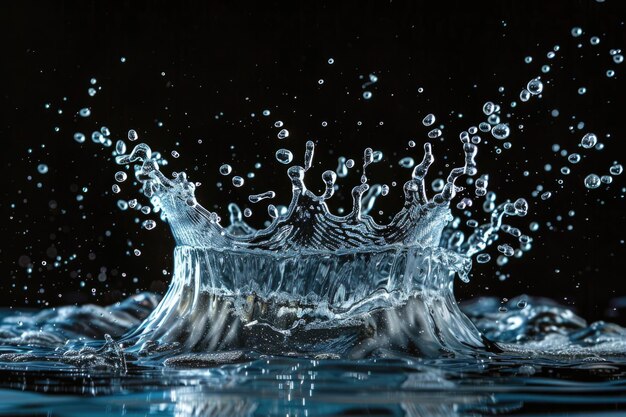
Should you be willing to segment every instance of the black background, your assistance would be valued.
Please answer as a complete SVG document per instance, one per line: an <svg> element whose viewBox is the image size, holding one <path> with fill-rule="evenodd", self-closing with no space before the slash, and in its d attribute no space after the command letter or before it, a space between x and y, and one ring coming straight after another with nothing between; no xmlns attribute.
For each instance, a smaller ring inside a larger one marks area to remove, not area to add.
<svg viewBox="0 0 626 417"><path fill-rule="evenodd" d="M455 286L460 299L486 294L509 298L521 293L547 296L575 307L588 319L606 317L609 300L625 295L623 175L596 190L586 190L581 183L588 173L606 174L614 159L624 163L624 65L614 64L608 50L625 46L626 2L608 0L601 3L595 1L285 2L53 2L3 2L0 6L2 41L1 196L0 305L37 307L88 302L109 303L140 290L165 291L171 272L173 241L162 221L154 231L142 230L136 221L157 216L118 210L115 201L139 196L138 190L127 180L118 196L110 192L117 169L111 158L111 150L90 142L89 134L105 124L115 139L124 138L129 128L171 160L167 170L185 170L192 179L203 183L197 194L202 204L226 217L227 201L245 202L248 194L274 188L283 204L289 200L289 181L272 155L278 147L289 147L300 161L306 139L317 141L315 169L307 177L310 188L320 188L322 170L335 168L339 154L359 160L365 146L381 149L390 160L372 169L372 181L403 184L410 172L397 166L397 160L408 154L419 160L427 132L420 120L432 111L445 126L446 143L434 141L436 162L430 180L462 161L458 132L483 120L480 109L486 100L502 103L505 115L527 81L541 74L547 89L542 97L518 105L510 122L512 149L496 155L493 138L479 148L479 169L490 174L490 188L504 198L526 197L532 204L528 217L510 222L526 231L531 220L542 223L531 252L500 269L494 262L475 266L471 283ZM217 171L223 162L231 162L237 174L257 173L242 189L235 189ZM555 144L585 156L568 177L558 173L568 163L550 148ZM607 148L584 152L576 145L585 131L595 131ZM399 186L382 203L381 221L400 207ZM362 99L364 77L372 73L378 77L371 100ZM281 119L292 134L287 141L279 143L273 123ZM539 183L554 194L547 202L530 195ZM355 173L338 183L348 189L359 181ZM85 144L77 144L71 137L78 130L89 136ZM349 200L333 197L330 206L350 208ZM261 204L251 222L263 223L265 207ZM94 76L99 92L92 98L86 93ZM93 110L89 119L76 116L82 106ZM557 58L548 61L545 54L559 44ZM577 25L585 32L576 40L569 33ZM47 175L36 173L39 162L50 166ZM601 44L591 47L589 40L594 35L601 37ZM539 68L549 62L552 71L544 75ZM508 277L503 282L495 275L498 268ZM168 156L174 148L182 155L177 160ZM406 146L411 138L420 145L412 150ZM604 76L608 68L617 71L614 78ZM581 97L576 90L583 85L589 91ZM568 130L582 120L586 128ZM54 257L61 256L61 266L53 267ZM221 192L215 185L221 180L227 184ZM524 64L524 56L533 56L533 63ZM260 116L263 109L272 111L269 117ZM543 170L546 163L554 165L551 172Z"/></svg>

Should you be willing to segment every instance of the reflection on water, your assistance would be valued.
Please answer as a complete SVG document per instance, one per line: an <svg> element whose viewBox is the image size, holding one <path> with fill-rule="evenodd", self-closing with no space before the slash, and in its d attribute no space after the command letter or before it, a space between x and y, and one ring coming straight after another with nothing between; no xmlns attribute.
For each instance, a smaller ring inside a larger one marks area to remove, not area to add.
<svg viewBox="0 0 626 417"><path fill-rule="evenodd" d="M0 391L0 415L45 415L49 411L56 415L156 415L179 416L334 416L338 415L421 416L527 415L541 407L549 406L555 415L576 415L571 413L594 409L597 415L626 412L625 382L620 380L624 375L626 363L614 360L565 362L551 359L500 356L470 360L445 359L433 361L418 361L407 359L373 359L361 361L310 360L287 358L265 358L246 363L203 369L140 369L131 367L126 375L71 370L39 371L12 370L5 365L0 373L4 388Z"/></svg>

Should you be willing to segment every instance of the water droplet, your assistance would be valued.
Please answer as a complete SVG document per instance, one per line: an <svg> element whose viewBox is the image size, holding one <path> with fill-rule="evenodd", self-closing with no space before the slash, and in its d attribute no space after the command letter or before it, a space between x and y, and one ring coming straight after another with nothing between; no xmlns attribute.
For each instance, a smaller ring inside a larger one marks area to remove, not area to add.
<svg viewBox="0 0 626 417"><path fill-rule="evenodd" d="M471 228L476 228L478 225L478 221L474 219L469 219L466 223L467 226ZM464 203L463 206L466 206Z"/></svg>
<svg viewBox="0 0 626 417"><path fill-rule="evenodd" d="M232 184L236 187L240 187L244 185L244 180L242 177L238 176L234 176L232 179Z"/></svg>
<svg viewBox="0 0 626 417"><path fill-rule="evenodd" d="M540 94L543 90L543 84L539 78L535 78L528 82L527 86L527 90L533 95L536 95Z"/></svg>
<svg viewBox="0 0 626 417"><path fill-rule="evenodd" d="M607 70L606 73L607 77L611 78L612 77L616 74L615 73L613 70Z"/></svg>
<svg viewBox="0 0 626 417"><path fill-rule="evenodd" d="M93 96L92 97L96 95L97 91L95 88L89 88L88 91L89 96Z"/></svg>
<svg viewBox="0 0 626 417"><path fill-rule="evenodd" d="M119 182L123 182L127 179L127 175L126 172L122 171L118 171L117 173L116 171L115 177L114 175L116 181Z"/></svg>
<svg viewBox="0 0 626 417"><path fill-rule="evenodd" d="M578 27L575 27L571 29L571 33L573 37L579 37L583 32L582 28Z"/></svg>
<svg viewBox="0 0 626 417"><path fill-rule="evenodd" d="M277 149L275 156L277 161L283 164L289 164L293 160L293 156L292 152L286 149L279 149L278 151Z"/></svg>
<svg viewBox="0 0 626 417"><path fill-rule="evenodd" d="M281 128L283 126L283 122L279 120L280 121L276 121L274 124L274 127L279 128Z"/></svg>
<svg viewBox="0 0 626 417"><path fill-rule="evenodd" d="M142 225L145 229L150 230L154 229L156 226L156 222L153 220L145 220L142 224Z"/></svg>
<svg viewBox="0 0 626 417"><path fill-rule="evenodd" d="M578 90L578 94L580 95L584 95L586 92L587 91L585 87L580 87Z"/></svg>
<svg viewBox="0 0 626 417"><path fill-rule="evenodd" d="M532 62L533 58L531 56L527 56L524 58L524 62L528 64Z"/></svg>
<svg viewBox="0 0 626 417"><path fill-rule="evenodd" d="M574 164L576 164L581 161L581 156L577 153L573 153L568 156L568 161Z"/></svg>
<svg viewBox="0 0 626 417"><path fill-rule="evenodd" d="M138 249L134 249L133 253L134 253L135 256L139 256L141 255L141 251Z"/></svg>
<svg viewBox="0 0 626 417"><path fill-rule="evenodd" d="M90 116L91 114L91 112L89 108L82 108L81 110L80 108L79 114L81 117L85 117L85 118Z"/></svg>
<svg viewBox="0 0 626 417"><path fill-rule="evenodd" d="M598 188L601 184L601 180L599 176L595 174L590 174L585 177L584 182L585 187L589 189L594 189Z"/></svg>
<svg viewBox="0 0 626 417"><path fill-rule="evenodd" d="M617 54L613 56L613 61L617 64L621 64L624 60L624 59L623 55L619 54Z"/></svg>
<svg viewBox="0 0 626 417"><path fill-rule="evenodd" d="M443 190L445 183L443 179L439 178L437 178L432 182L431 186L434 192L440 192Z"/></svg>
<svg viewBox="0 0 626 417"><path fill-rule="evenodd" d="M432 139L437 138L441 136L442 132L440 129L436 128L428 132L428 137Z"/></svg>
<svg viewBox="0 0 626 417"><path fill-rule="evenodd" d="M80 143L84 143L86 139L84 134L79 132L76 132L73 137L76 142Z"/></svg>
<svg viewBox="0 0 626 417"><path fill-rule="evenodd" d="M424 126L430 126L434 123L436 119L434 115L435 114L428 114L427 117L426 115L422 121L422 122Z"/></svg>
<svg viewBox="0 0 626 417"><path fill-rule="evenodd" d="M120 192L121 191L120 187L116 184L115 183L112 187L112 189L113 193L117 193L116 194Z"/></svg>
<svg viewBox="0 0 626 417"><path fill-rule="evenodd" d="M286 129L281 129L278 133L277 137L282 140L283 139L287 138L289 135L289 131Z"/></svg>
<svg viewBox="0 0 626 417"><path fill-rule="evenodd" d="M508 257L513 256L515 252L513 248L510 245L506 244L502 244L497 246L498 251Z"/></svg>
<svg viewBox="0 0 626 417"><path fill-rule="evenodd" d="M591 45L598 45L600 42L600 38L596 36L594 36L590 38L590 41Z"/></svg>
<svg viewBox="0 0 626 417"><path fill-rule="evenodd" d="M612 166L611 166L609 170L610 174L615 176L617 175L621 175L623 171L623 168L621 164L616 164Z"/></svg>
<svg viewBox="0 0 626 417"><path fill-rule="evenodd" d="M489 254L483 253L482 254L478 254L476 258L477 263L482 264L488 263L491 259L491 257Z"/></svg>
<svg viewBox="0 0 626 417"><path fill-rule="evenodd" d="M522 102L526 102L530 99L531 95L531 93L526 89L522 89L520 93L520 99Z"/></svg>
<svg viewBox="0 0 626 417"><path fill-rule="evenodd" d="M613 179L610 175L603 175L601 178L601 182L607 184L608 184L612 183Z"/></svg>
<svg viewBox="0 0 626 417"><path fill-rule="evenodd" d="M363 92L363 98L367 100L368 100L372 97L372 93L370 91L367 91Z"/></svg>
<svg viewBox="0 0 626 417"><path fill-rule="evenodd" d="M174 158L178 158L180 155L177 151L173 150L171 153L172 157Z"/></svg>
<svg viewBox="0 0 626 417"><path fill-rule="evenodd" d="M46 174L49 170L48 166L45 164L39 164L37 167L37 171L41 174Z"/></svg>
<svg viewBox="0 0 626 417"><path fill-rule="evenodd" d="M276 196L275 192L270 190L263 193L248 196L248 200L252 203L257 203L265 199L272 199Z"/></svg>
<svg viewBox="0 0 626 417"><path fill-rule="evenodd" d="M404 157L399 161L399 165L404 168L412 168L415 164L415 162L413 158L411 157Z"/></svg>
<svg viewBox="0 0 626 417"><path fill-rule="evenodd" d="M540 197L543 200L548 200L552 195L553 194L549 191L545 191L547 192L542 193Z"/></svg>
<svg viewBox="0 0 626 417"><path fill-rule="evenodd" d="M593 133L586 133L581 140L581 146L584 148L588 149L592 148L596 145L597 141L597 136Z"/></svg>
<svg viewBox="0 0 626 417"><path fill-rule="evenodd" d="M495 109L495 104L489 101L483 105L483 113L488 116L492 114L493 113Z"/></svg>
<svg viewBox="0 0 626 417"><path fill-rule="evenodd" d="M270 110L266 110L268 109L262 111L262 115L266 117L270 115L271 114Z"/></svg>
<svg viewBox="0 0 626 417"><path fill-rule="evenodd" d="M501 123L493 127L491 131L492 136L497 139L500 140L506 139L509 136L510 132L510 128L505 124Z"/></svg>
<svg viewBox="0 0 626 417"><path fill-rule="evenodd" d="M224 164L220 166L219 170L220 174L225 176L229 175L232 171L232 167L228 164Z"/></svg>
<svg viewBox="0 0 626 417"><path fill-rule="evenodd" d="M127 134L128 139L131 141L136 141L138 138L139 137L137 133L134 129L130 129Z"/></svg>
<svg viewBox="0 0 626 417"><path fill-rule="evenodd" d="M327 62L331 65L335 63L333 62L335 62L333 58L329 58Z"/></svg>
<svg viewBox="0 0 626 417"><path fill-rule="evenodd" d="M324 84L324 80L323 79L319 79L318 82L319 86L320 85Z"/></svg>
<svg viewBox="0 0 626 417"><path fill-rule="evenodd" d="M354 167L355 163L356 162L352 159L348 159L345 164L346 167L350 169Z"/></svg>

